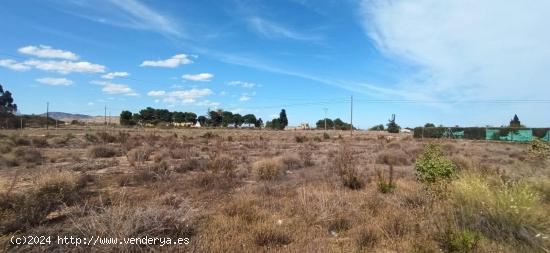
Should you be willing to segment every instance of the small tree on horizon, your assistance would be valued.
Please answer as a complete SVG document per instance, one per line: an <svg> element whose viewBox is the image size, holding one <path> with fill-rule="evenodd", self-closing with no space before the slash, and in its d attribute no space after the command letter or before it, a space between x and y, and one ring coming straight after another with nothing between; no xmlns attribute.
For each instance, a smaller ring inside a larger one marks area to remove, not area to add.
<svg viewBox="0 0 550 253"><path fill-rule="evenodd" d="M279 122L279 129L282 130L286 127L288 126L288 121L285 109L282 109L280 113Z"/></svg>
<svg viewBox="0 0 550 253"><path fill-rule="evenodd" d="M395 114L392 114L392 118L389 121L387 125L387 131L390 133L399 133L400 127L395 121Z"/></svg>
<svg viewBox="0 0 550 253"><path fill-rule="evenodd" d="M14 102L11 91L5 90L5 92L1 84L0 85L0 116L10 116L14 114L17 110L17 106Z"/></svg>
<svg viewBox="0 0 550 253"><path fill-rule="evenodd" d="M509 127L516 128L517 128L521 127L521 123L516 113L513 118L510 122Z"/></svg>
<svg viewBox="0 0 550 253"><path fill-rule="evenodd" d="M125 110L121 112L119 120L120 121L120 125L125 126L133 125L133 120L132 116L133 116L131 112L126 110Z"/></svg>

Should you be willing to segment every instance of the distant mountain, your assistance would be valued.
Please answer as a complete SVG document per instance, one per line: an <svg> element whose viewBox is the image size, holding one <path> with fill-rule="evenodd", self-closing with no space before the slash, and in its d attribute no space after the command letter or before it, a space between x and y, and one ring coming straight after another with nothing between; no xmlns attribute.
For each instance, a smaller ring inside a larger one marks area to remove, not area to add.
<svg viewBox="0 0 550 253"><path fill-rule="evenodd" d="M106 120L104 116L93 116L82 114L75 114L60 112L49 112L49 117L58 120L66 122L70 122L74 120L81 121L79 122L96 123L102 123ZM117 116L111 116L106 118L107 121L111 124L118 124L119 122L119 117ZM46 115L45 113L40 115L45 117Z"/></svg>
<svg viewBox="0 0 550 253"><path fill-rule="evenodd" d="M93 117L89 115L79 114L75 114L60 112L49 112L49 117L54 119L61 120L65 121L65 119L78 120L80 120L92 118ZM42 114L39 116L46 116L46 113Z"/></svg>

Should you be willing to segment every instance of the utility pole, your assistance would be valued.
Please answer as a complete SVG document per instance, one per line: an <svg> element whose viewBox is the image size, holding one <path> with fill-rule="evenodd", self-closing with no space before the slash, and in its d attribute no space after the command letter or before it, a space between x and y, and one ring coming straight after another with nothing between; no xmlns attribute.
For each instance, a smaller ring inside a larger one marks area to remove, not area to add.
<svg viewBox="0 0 550 253"><path fill-rule="evenodd" d="M326 116L328 108L323 108L324 112L324 127L326 133L327 127L327 116Z"/></svg>
<svg viewBox="0 0 550 253"><path fill-rule="evenodd" d="M351 100L350 107L351 115L350 113L351 117L350 122L351 126L350 133L350 137L354 136L353 135L353 96L351 96Z"/></svg>
<svg viewBox="0 0 550 253"><path fill-rule="evenodd" d="M107 108L105 104L104 111L104 127L106 133L107 123Z"/></svg>
<svg viewBox="0 0 550 253"><path fill-rule="evenodd" d="M46 127L48 131L49 128L49 102L47 102L46 117Z"/></svg>

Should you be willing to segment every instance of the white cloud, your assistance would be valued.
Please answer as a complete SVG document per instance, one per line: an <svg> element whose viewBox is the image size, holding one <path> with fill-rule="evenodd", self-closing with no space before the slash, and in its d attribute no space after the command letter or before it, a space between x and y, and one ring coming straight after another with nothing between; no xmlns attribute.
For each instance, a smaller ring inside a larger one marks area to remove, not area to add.
<svg viewBox="0 0 550 253"><path fill-rule="evenodd" d="M254 31L267 38L273 39L276 38L287 38L297 40L318 40L321 39L317 36L313 36L301 33L285 27L283 25L270 21L264 19L259 17L253 17L246 19L249 25Z"/></svg>
<svg viewBox="0 0 550 253"><path fill-rule="evenodd" d="M76 60L79 58L75 53L68 51L57 49L51 48L53 47L42 45L38 45L40 46L28 46L19 48L18 51L21 53L38 57L43 58L56 58L70 60Z"/></svg>
<svg viewBox="0 0 550 253"><path fill-rule="evenodd" d="M108 94L120 94L128 96L137 96L138 94L126 84L120 84L103 81L91 81L90 83L102 86L102 91Z"/></svg>
<svg viewBox="0 0 550 253"><path fill-rule="evenodd" d="M200 73L198 74L185 74L181 77L184 79L192 81L210 81L210 80L214 75L210 73Z"/></svg>
<svg viewBox="0 0 550 253"><path fill-rule="evenodd" d="M251 99L251 97L247 95L244 95L244 94L240 96L239 101L247 101Z"/></svg>
<svg viewBox="0 0 550 253"><path fill-rule="evenodd" d="M177 54L179 55L175 55L168 59L162 60L147 60L142 62L140 66L143 67L157 67L174 68L179 66L180 65L189 64L194 62L185 54Z"/></svg>
<svg viewBox="0 0 550 253"><path fill-rule="evenodd" d="M73 81L65 78L60 78L44 77L46 78L42 78L36 79L36 81L41 83L53 86L69 86L73 84Z"/></svg>
<svg viewBox="0 0 550 253"><path fill-rule="evenodd" d="M32 68L28 66L23 63L21 63L11 59L3 59L1 60L0 61L0 66L5 67L12 70L17 71L26 71L31 69Z"/></svg>
<svg viewBox="0 0 550 253"><path fill-rule="evenodd" d="M125 77L129 76L129 73L127 72L111 72L106 74L105 74L101 76L102 78L107 79L113 79L117 77Z"/></svg>
<svg viewBox="0 0 550 253"><path fill-rule="evenodd" d="M87 104L88 106L92 106L96 104L92 102L88 102Z"/></svg>
<svg viewBox="0 0 550 253"><path fill-rule="evenodd" d="M179 90L167 92L162 90L156 91L149 91L148 94L150 96L163 98L162 101L169 104L178 104L176 103L186 104L203 105L199 102L197 102L198 99L209 96L213 94L212 90L207 88L201 89L194 88L187 90Z"/></svg>
<svg viewBox="0 0 550 253"><path fill-rule="evenodd" d="M215 102L208 100L205 100L201 101L195 104L198 106L209 107L216 107L220 105L220 103L219 102Z"/></svg>
<svg viewBox="0 0 550 253"><path fill-rule="evenodd" d="M101 73L105 71L105 66L88 62L83 62L61 61L55 61L29 60L24 62L25 65L34 67L41 70L57 72L62 74L66 74L74 72L83 73Z"/></svg>
<svg viewBox="0 0 550 253"><path fill-rule="evenodd" d="M150 91L146 94L149 96L163 96L167 93L165 91L161 90L159 91Z"/></svg>
<svg viewBox="0 0 550 253"><path fill-rule="evenodd" d="M247 101L251 99L253 95L254 97L256 94L256 92L251 92L253 93L244 93L239 97L239 101Z"/></svg>
<svg viewBox="0 0 550 253"><path fill-rule="evenodd" d="M550 93L548 65L550 67L550 35L547 31L550 23L550 2L545 0L537 0L525 2L492 0L478 1L451 0L445 1L434 0L402 1L370 1L364 0L361 5L364 26L368 36L385 55L411 66L419 71L402 77L399 88L403 91L418 91L430 96L449 99L527 99L541 98Z"/></svg>
<svg viewBox="0 0 550 253"><path fill-rule="evenodd" d="M228 85L233 86L239 86L243 88L253 88L257 85L255 83L240 81L232 81L228 82Z"/></svg>

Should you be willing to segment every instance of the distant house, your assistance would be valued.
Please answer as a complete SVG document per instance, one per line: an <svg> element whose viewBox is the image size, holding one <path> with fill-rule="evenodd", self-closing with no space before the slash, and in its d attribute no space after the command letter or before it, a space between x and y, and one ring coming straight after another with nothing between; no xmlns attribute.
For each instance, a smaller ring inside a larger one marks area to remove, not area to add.
<svg viewBox="0 0 550 253"><path fill-rule="evenodd" d="M286 129L291 130L309 130L311 129L308 123L301 123L299 126L286 128Z"/></svg>
<svg viewBox="0 0 550 253"><path fill-rule="evenodd" d="M409 133L407 134L412 133L412 130L407 128L402 128L404 129L400 129L400 133Z"/></svg>
<svg viewBox="0 0 550 253"><path fill-rule="evenodd" d="M192 127L195 125L191 122L176 122L172 123L175 127Z"/></svg>

